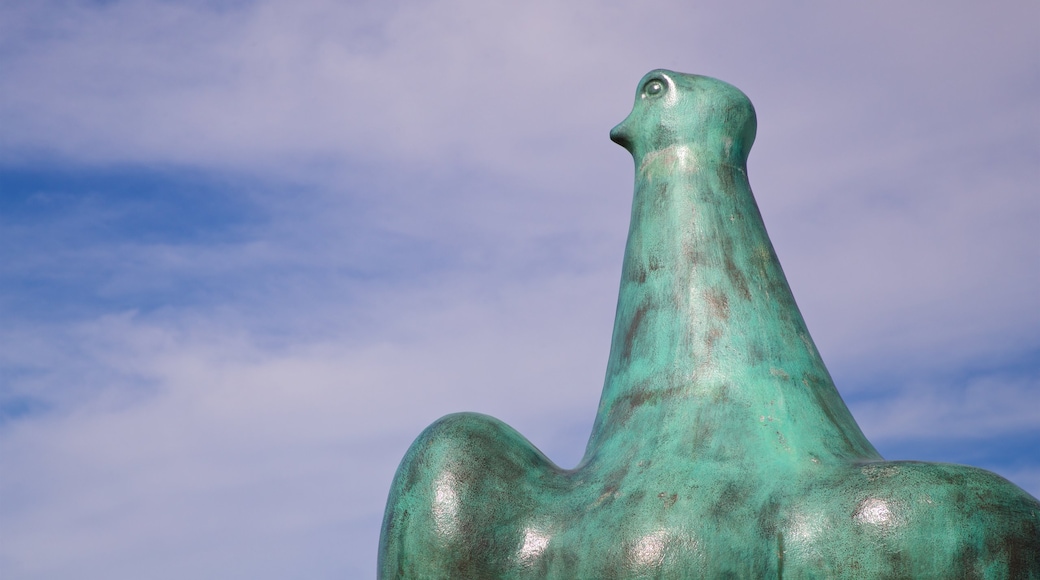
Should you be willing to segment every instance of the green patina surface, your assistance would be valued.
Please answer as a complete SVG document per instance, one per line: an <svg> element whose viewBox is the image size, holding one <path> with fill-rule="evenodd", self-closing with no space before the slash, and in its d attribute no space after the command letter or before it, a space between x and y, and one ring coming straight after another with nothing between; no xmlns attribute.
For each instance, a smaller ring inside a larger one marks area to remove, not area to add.
<svg viewBox="0 0 1040 580"><path fill-rule="evenodd" d="M765 230L746 176L746 159L755 135L756 121L752 103L736 88L714 79L659 70L641 80L633 112L611 132L611 138L633 153L636 169L634 202L605 387L585 458L573 471L557 467L513 429L490 417L468 413L447 416L425 430L408 451L392 485L380 542L380 578L1040 578L1040 502L1005 479L976 467L883 460L862 433L838 393L813 344Z"/></svg>

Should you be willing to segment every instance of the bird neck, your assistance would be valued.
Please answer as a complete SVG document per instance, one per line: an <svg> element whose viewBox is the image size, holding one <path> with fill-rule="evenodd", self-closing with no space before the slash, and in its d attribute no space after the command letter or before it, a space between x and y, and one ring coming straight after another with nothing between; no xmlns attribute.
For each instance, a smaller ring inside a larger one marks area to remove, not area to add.
<svg viewBox="0 0 1040 580"><path fill-rule="evenodd" d="M818 463L830 457L879 459L841 399L813 343L769 239L748 183L745 164L723 163L718 155L684 146L675 146L637 156L635 192L605 386L585 462L601 457L630 457L640 440L677 446L677 452L720 461L767 456Z"/></svg>

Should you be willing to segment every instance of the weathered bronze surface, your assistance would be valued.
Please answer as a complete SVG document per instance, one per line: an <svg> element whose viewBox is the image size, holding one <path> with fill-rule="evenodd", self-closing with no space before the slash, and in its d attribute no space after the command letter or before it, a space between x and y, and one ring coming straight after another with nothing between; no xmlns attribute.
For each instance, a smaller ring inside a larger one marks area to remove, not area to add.
<svg viewBox="0 0 1040 580"><path fill-rule="evenodd" d="M573 471L558 468L514 430L494 418L468 413L446 416L424 431L408 451L392 484L379 547L380 578L1040 578L1040 502L1005 479L981 469L947 464L884 460L863 435L837 391L811 339L770 242L746 177L746 160L756 132L756 116L748 98L733 86L710 78L656 70L641 80L632 114L611 131L611 138L633 154L636 169L634 202L606 380L594 428L583 460Z"/></svg>

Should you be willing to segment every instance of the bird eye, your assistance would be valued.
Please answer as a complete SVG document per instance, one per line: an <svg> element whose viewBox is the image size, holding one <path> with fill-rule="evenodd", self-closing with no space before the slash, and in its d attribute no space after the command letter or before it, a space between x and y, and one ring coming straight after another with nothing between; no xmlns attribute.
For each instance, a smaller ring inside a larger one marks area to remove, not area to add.
<svg viewBox="0 0 1040 580"><path fill-rule="evenodd" d="M651 97L655 97L659 96L664 93L665 89L665 85L659 80L651 80L645 85L644 92L646 96Z"/></svg>

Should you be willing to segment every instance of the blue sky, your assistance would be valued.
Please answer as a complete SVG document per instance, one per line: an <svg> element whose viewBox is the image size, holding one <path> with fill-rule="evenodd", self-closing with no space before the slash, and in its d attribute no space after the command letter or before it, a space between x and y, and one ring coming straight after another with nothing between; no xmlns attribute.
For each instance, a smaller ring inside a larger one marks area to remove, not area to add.
<svg viewBox="0 0 1040 580"><path fill-rule="evenodd" d="M413 437L442 414L468 409L501 417L566 467L580 458L602 387L631 198L631 158L606 135L629 112L637 79L657 67L718 77L744 89L758 109L759 132L748 170L770 234L816 342L857 420L885 457L969 463L993 469L1040 496L1040 77L1039 9L1035 2L872 3L857 7L829 3L541 2L128 1L43 1L0 4L0 489L0 576L7 578L370 578L381 516L393 470Z"/></svg>

